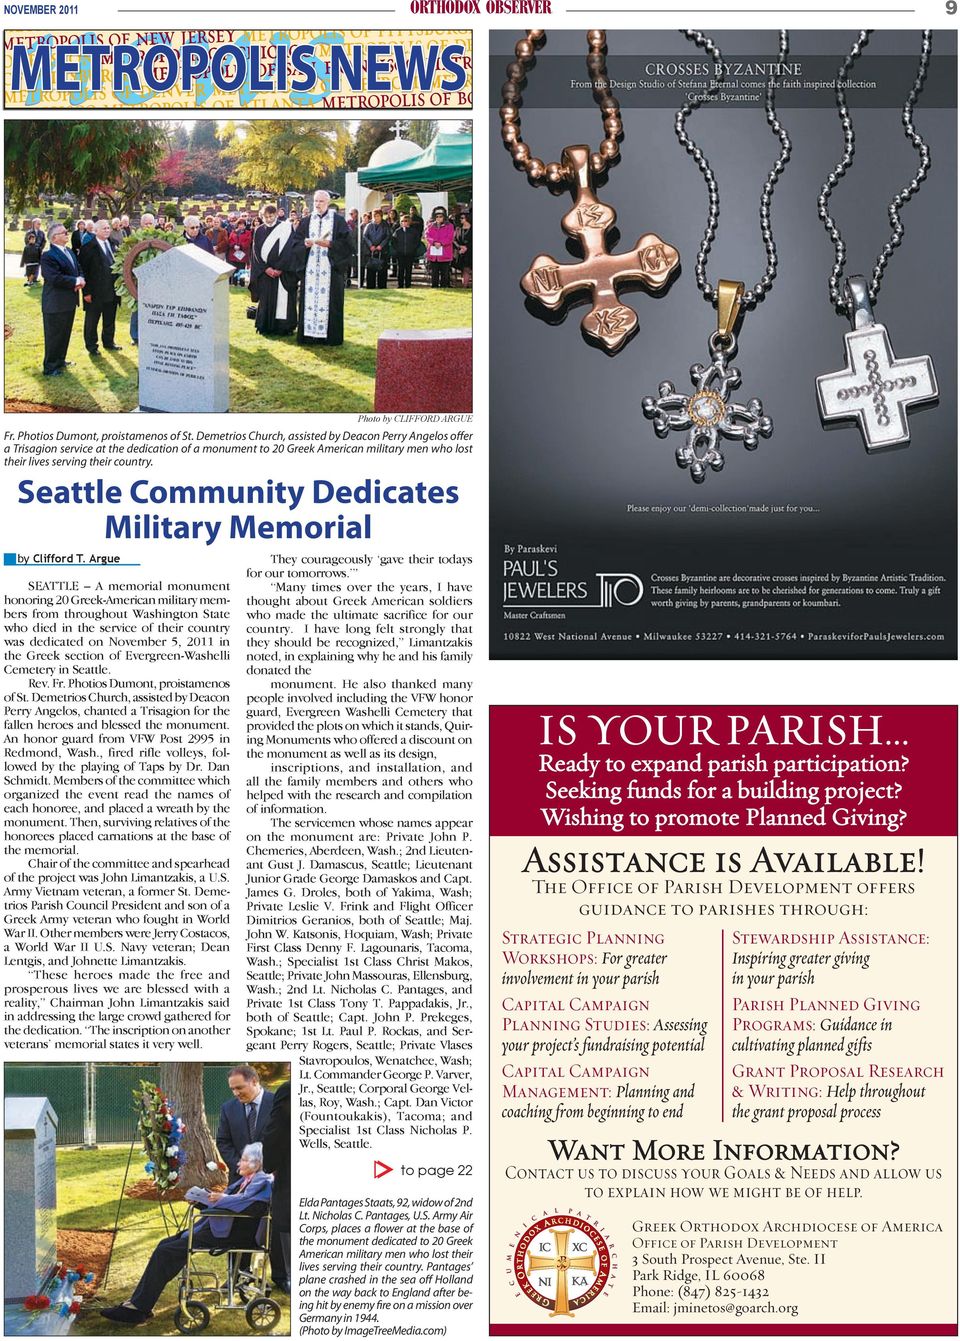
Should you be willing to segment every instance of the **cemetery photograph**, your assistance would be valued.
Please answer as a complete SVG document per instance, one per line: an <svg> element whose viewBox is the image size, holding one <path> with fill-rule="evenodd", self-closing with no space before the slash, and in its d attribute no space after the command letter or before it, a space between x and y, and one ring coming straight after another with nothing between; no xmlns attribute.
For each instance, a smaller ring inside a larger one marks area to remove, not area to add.
<svg viewBox="0 0 960 1341"><path fill-rule="evenodd" d="M4 1332L5 1336L179 1334L245 1335L252 1331L290 1334L290 1066L284 1062L7 1063L4 1067Z"/></svg>
<svg viewBox="0 0 960 1341"><path fill-rule="evenodd" d="M93 121L5 119L4 398L10 412L349 413L359 412L460 413L472 411L472 123L457 120L215 119L155 120L117 117Z"/></svg>

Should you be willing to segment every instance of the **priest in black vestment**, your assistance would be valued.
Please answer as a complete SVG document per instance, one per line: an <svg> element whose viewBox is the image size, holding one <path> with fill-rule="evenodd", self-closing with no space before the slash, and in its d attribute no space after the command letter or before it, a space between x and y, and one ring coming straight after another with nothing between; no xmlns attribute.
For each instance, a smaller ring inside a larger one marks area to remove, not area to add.
<svg viewBox="0 0 960 1341"><path fill-rule="evenodd" d="M289 222L279 221L275 206L266 206L263 212L264 222L255 232L250 261L250 294L257 299L256 330L263 335L286 335L297 327L297 293L302 265L302 258L295 234Z"/></svg>
<svg viewBox="0 0 960 1341"><path fill-rule="evenodd" d="M344 337L343 311L345 290L349 277L353 252L352 235L345 219L330 206L330 194L323 190L314 192L312 212L304 216L297 229L297 240L304 265L298 339L301 343L342 344Z"/></svg>

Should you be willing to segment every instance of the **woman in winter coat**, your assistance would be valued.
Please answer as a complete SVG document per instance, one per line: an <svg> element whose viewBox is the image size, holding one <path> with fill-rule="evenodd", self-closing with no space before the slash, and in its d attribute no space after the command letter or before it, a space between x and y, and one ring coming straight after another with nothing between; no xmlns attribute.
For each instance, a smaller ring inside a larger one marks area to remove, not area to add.
<svg viewBox="0 0 960 1341"><path fill-rule="evenodd" d="M374 210L372 221L365 227L362 236L362 248L365 260L365 275L366 287L374 289L386 289L391 247L391 231L380 210Z"/></svg>
<svg viewBox="0 0 960 1341"><path fill-rule="evenodd" d="M445 288L450 286L450 275L453 253L455 230L453 224L449 221L446 210L439 206L434 210L430 223L427 227L425 235L427 250L426 259L431 271L431 283L433 288Z"/></svg>

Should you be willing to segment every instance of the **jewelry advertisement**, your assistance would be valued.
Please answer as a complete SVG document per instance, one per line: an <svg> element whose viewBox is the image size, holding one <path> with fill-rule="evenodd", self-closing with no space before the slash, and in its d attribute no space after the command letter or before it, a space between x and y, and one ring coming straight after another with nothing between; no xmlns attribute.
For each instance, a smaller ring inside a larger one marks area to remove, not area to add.
<svg viewBox="0 0 960 1341"><path fill-rule="evenodd" d="M956 33L926 30L518 30L491 33L491 655L497 659L739 658L922 659L955 657L957 262Z"/></svg>

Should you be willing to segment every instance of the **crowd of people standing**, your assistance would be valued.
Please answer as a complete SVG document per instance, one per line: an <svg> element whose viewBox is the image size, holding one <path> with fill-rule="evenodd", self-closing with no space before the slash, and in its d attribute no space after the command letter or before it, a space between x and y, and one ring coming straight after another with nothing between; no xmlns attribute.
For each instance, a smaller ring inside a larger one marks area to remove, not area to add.
<svg viewBox="0 0 960 1341"><path fill-rule="evenodd" d="M302 211L268 204L257 211L246 209L188 215L182 219L160 212L143 212L134 226L129 215L45 224L39 217L26 222L21 260L26 288L43 279L44 375L59 375L70 365L66 358L75 314L82 306L85 347L92 358L121 349L116 342L116 249L134 234L169 233L234 267L231 284L249 285L252 302L248 311L262 335L288 334L295 330L301 343L342 344L344 290L355 277L363 288L384 290L392 278L398 288L412 288L415 267L422 264L433 288L449 288L454 274L463 288L472 286L472 238L470 217L462 210L452 217L438 205L427 223L414 206L401 213L395 208L374 210L361 216L356 208L344 217L331 203L330 193L320 190ZM129 333L137 344L137 315L134 311Z"/></svg>
<svg viewBox="0 0 960 1341"><path fill-rule="evenodd" d="M402 214L396 209L376 209L360 218L357 209L350 212L347 223L355 237L359 230L358 278L360 285L373 289L385 289L390 277L395 278L398 288L411 287L414 267L419 262L423 262L433 288L451 287L451 272L456 270L462 287L472 287L472 240L470 217L463 212L451 218L443 207L437 205L428 224L413 206Z"/></svg>

